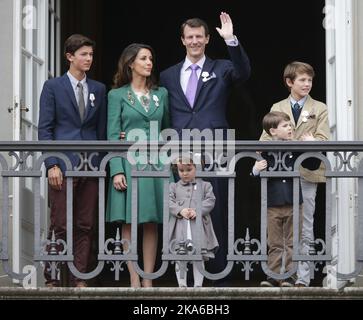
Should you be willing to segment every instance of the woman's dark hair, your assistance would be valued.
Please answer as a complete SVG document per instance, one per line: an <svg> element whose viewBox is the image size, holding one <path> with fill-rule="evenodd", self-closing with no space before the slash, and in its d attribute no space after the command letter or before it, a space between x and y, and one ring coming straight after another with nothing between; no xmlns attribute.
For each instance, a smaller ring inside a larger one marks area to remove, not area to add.
<svg viewBox="0 0 363 320"><path fill-rule="evenodd" d="M133 43L126 47L123 51L119 59L118 64L118 68L113 78L113 83L112 88L118 88L124 85L131 83L132 79L132 74L131 65L135 60L137 55L141 49L147 49L151 52L153 59L153 67L150 76L146 80L146 85L149 90L157 86L155 74L154 69L155 71L155 56L154 51L151 46L145 44Z"/></svg>

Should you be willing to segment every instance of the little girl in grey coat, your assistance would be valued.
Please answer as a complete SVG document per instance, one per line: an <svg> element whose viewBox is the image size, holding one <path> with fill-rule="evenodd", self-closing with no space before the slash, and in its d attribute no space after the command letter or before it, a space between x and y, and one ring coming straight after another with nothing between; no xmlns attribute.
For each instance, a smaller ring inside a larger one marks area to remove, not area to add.
<svg viewBox="0 0 363 320"><path fill-rule="evenodd" d="M214 254L218 248L218 242L214 232L210 213L215 204L215 199L211 183L202 180L200 184L202 200L201 206L202 222L202 230L197 230L196 222L198 198L197 185L195 177L196 173L196 168L194 163L188 159L188 162L182 161L183 159L179 159L177 165L178 172L180 179L177 183L171 183L169 189L169 205L170 209L169 230L169 235L170 243L173 243L179 254L191 252L197 245L196 241L197 235L200 237L201 253L204 259L214 258ZM194 287L201 287L203 282L203 276L193 263ZM182 279L180 275L180 262L176 261L176 274L178 281L179 287L186 287L186 274Z"/></svg>

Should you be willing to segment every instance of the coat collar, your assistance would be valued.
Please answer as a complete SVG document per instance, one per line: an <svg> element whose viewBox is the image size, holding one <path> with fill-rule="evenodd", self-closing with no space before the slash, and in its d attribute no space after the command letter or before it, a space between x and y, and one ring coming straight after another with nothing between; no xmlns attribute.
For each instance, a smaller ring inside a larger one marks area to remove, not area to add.
<svg viewBox="0 0 363 320"><path fill-rule="evenodd" d="M197 90L195 98L194 107L195 110L199 110L203 105L198 104L198 100L200 93L202 89L207 83L202 81L202 76L200 76L198 81ZM209 72L207 73L212 74L212 70L214 66L215 63L216 62L207 57L206 58L206 59L202 69L201 74L204 72Z"/></svg>
<svg viewBox="0 0 363 320"><path fill-rule="evenodd" d="M76 112L79 114L78 106L72 85L68 76L66 72L61 78L61 81L69 97Z"/></svg>
<svg viewBox="0 0 363 320"><path fill-rule="evenodd" d="M183 61L176 65L176 66L174 74L174 83L176 83L177 91L180 98L184 101L184 105L188 107L190 109L191 107L185 95L181 86L180 79L181 75L181 71L183 67L184 63L184 61Z"/></svg>
<svg viewBox="0 0 363 320"><path fill-rule="evenodd" d="M86 113L84 121L95 111L97 106L96 105L92 106L91 103L90 96L91 92L97 99L96 87L94 81L93 81L87 77L88 92L88 96L86 109Z"/></svg>
<svg viewBox="0 0 363 320"><path fill-rule="evenodd" d="M185 182L181 180L179 180L179 183L183 186L196 185L197 183L195 179L194 179L190 182Z"/></svg>

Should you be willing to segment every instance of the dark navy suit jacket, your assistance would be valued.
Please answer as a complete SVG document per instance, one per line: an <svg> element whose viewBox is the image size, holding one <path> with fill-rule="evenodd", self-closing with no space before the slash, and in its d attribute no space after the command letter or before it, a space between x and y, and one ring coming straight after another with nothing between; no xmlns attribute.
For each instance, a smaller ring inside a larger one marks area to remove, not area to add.
<svg viewBox="0 0 363 320"><path fill-rule="evenodd" d="M63 76L48 80L44 84L40 99L40 105L38 131L38 140L106 140L107 116L106 89L104 84L87 78L89 96L92 93L95 99L92 103L89 97L83 122L81 120L75 94L68 76L65 73ZM44 162L47 168L56 164L60 166L61 170L65 171L65 164L57 158L51 157ZM73 167L78 165L80 161L79 156L67 151L66 154L71 161ZM92 164L98 166L101 159L102 155L92 158Z"/></svg>
<svg viewBox="0 0 363 320"><path fill-rule="evenodd" d="M228 125L226 117L226 111L230 90L234 82L240 81L244 81L249 78L250 72L250 65L249 60L242 47L238 46L227 46L231 60L211 60L207 56L199 79L193 109L190 105L184 94L180 83L181 69L185 61L183 61L167 69L160 74L160 84L168 90L170 119L172 128L176 130L181 135L182 129L197 129L201 130L208 129L227 129ZM215 273L220 272L224 269L226 264L228 225L227 216L228 200L228 180L223 178L210 178L209 180L212 184L216 200L215 206L211 214L214 230L219 242L220 247L215 257L209 267L211 272ZM203 81L203 78L208 79L202 76L203 72L208 72L210 77L208 81Z"/></svg>
<svg viewBox="0 0 363 320"><path fill-rule="evenodd" d="M199 78L196 96L193 109L187 100L180 84L180 74L184 61L167 69L160 74L160 85L164 87L168 90L169 98L169 109L171 120L171 127L175 129L180 133L182 129L197 129L202 130L207 128L214 129L225 129L229 127L226 118L226 112L227 102L231 85L234 82L247 80L250 74L250 67L249 60L242 47L240 46L227 46L231 60L211 60L207 56L202 71L215 76L204 82L202 75Z"/></svg>
<svg viewBox="0 0 363 320"><path fill-rule="evenodd" d="M287 205L293 205L293 178L281 177L277 177L275 178L268 178L267 185L267 207L275 207ZM310 170L315 170L319 168L321 161L316 158L308 158L301 163L302 166ZM287 155L284 162L287 168L291 168L292 171L296 160L302 153L292 153L291 155ZM275 157L264 152L260 155L267 161L267 168L275 168ZM299 204L303 203L302 195L301 186L299 189ZM283 172L287 170L282 169Z"/></svg>

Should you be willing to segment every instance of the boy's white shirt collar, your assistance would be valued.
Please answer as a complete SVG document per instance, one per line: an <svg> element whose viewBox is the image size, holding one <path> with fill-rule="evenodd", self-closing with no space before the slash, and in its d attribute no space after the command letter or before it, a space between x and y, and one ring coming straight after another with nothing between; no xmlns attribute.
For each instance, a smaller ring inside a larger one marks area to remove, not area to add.
<svg viewBox="0 0 363 320"><path fill-rule="evenodd" d="M292 96L291 94L290 97L290 101L292 105L295 105L297 103L301 106L299 107L303 107L308 97L309 96L306 96L298 101L295 100Z"/></svg>
<svg viewBox="0 0 363 320"><path fill-rule="evenodd" d="M77 85L79 82L84 86L86 82L87 78L86 74L85 77L81 80L79 80L81 81L77 80L68 70L67 75L69 78L73 88L75 89L77 86Z"/></svg>

